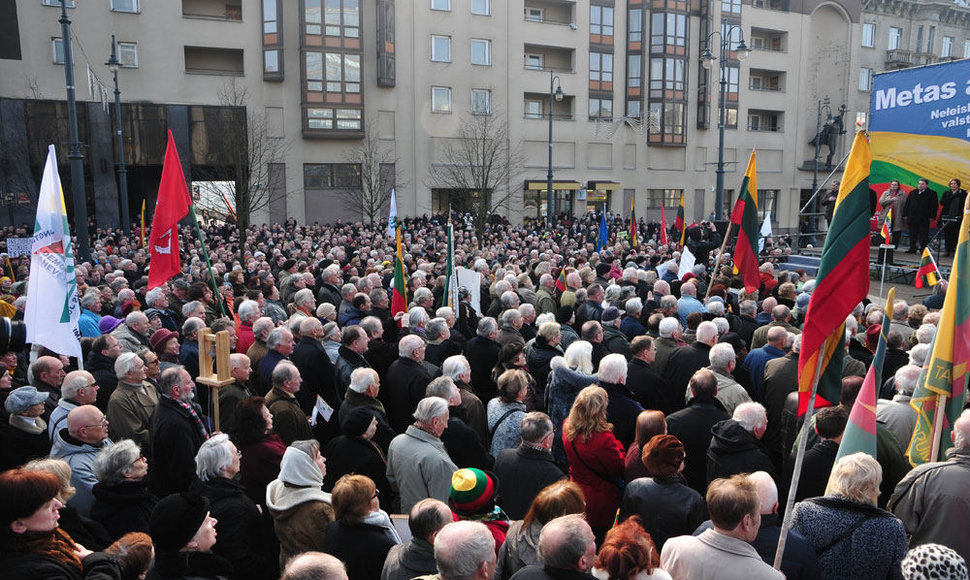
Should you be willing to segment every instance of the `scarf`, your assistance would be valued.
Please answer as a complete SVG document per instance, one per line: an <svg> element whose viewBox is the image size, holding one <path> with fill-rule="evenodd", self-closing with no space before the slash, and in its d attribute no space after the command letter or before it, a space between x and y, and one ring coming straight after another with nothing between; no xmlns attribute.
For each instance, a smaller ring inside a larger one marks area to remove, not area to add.
<svg viewBox="0 0 970 580"><path fill-rule="evenodd" d="M396 544L403 543L401 538L394 526L388 514L382 510L368 512L362 523L382 528L387 537Z"/></svg>
<svg viewBox="0 0 970 580"><path fill-rule="evenodd" d="M6 533L7 539L3 550L7 555L33 554L43 556L55 560L80 572L84 569L81 560L75 552L77 546L68 533L59 527L46 532L26 532L22 534Z"/></svg>
<svg viewBox="0 0 970 580"><path fill-rule="evenodd" d="M174 398L167 397L188 412L194 420L199 430L203 440L204 441L209 439L209 434L204 424L196 412L194 407L190 404Z"/></svg>

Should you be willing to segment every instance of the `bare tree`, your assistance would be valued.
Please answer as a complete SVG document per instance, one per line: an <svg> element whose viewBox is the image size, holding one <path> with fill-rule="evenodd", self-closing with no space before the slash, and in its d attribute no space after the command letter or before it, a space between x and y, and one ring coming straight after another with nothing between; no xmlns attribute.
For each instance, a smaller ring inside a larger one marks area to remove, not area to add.
<svg viewBox="0 0 970 580"><path fill-rule="evenodd" d="M443 150L443 162L432 166L430 188L449 188L449 204L452 211L470 215L476 231L480 234L484 231L490 217L500 208L508 205L512 192L511 185L523 163L522 156L519 146L511 142L507 124L503 116L494 112L487 115L476 115L462 121L459 126L457 138L450 141Z"/></svg>
<svg viewBox="0 0 970 580"><path fill-rule="evenodd" d="M235 217L242 248L246 245L246 228L250 225L253 214L266 210L269 206L274 190L286 185L274 183L274 179L280 179L271 170L273 164L283 164L291 143L281 136L276 136L262 111L248 110L248 90L233 78L224 83L218 94L221 108L205 119L203 159L193 159L193 180L210 181L210 190L234 205Z"/></svg>
<svg viewBox="0 0 970 580"><path fill-rule="evenodd" d="M380 220L381 216L386 212L390 202L392 189L404 187L405 183L399 181L398 159L394 153L392 147L381 142L377 135L377 127L372 123L368 123L364 137L356 147L346 152L345 159L348 163L354 165L358 172L360 180L360 186L347 191L344 197L346 208L365 222L372 224Z"/></svg>

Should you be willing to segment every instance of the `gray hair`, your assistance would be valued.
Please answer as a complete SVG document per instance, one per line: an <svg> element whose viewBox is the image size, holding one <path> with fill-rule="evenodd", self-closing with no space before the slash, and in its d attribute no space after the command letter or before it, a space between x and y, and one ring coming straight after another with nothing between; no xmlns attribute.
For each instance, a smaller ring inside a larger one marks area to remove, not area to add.
<svg viewBox="0 0 970 580"><path fill-rule="evenodd" d="M443 306L439 308L435 311L435 316L446 319L448 318L455 317L455 312L453 308L447 306Z"/></svg>
<svg viewBox="0 0 970 580"><path fill-rule="evenodd" d="M61 388L61 398L69 400L74 400L77 396L79 390L88 386L89 381L95 381L93 375L87 371L80 370L74 371L67 374L64 379Z"/></svg>
<svg viewBox="0 0 970 580"><path fill-rule="evenodd" d="M360 367L352 371L348 388L352 391L359 393L365 393L369 387L378 383L379 377L377 372L373 369L366 367Z"/></svg>
<svg viewBox="0 0 970 580"><path fill-rule="evenodd" d="M458 395L458 389L453 379L447 376L439 376L430 381L426 388L425 393L425 397L439 397L449 401L454 397Z"/></svg>
<svg viewBox="0 0 970 580"><path fill-rule="evenodd" d="M326 340L340 333L340 328L336 322L331 321L324 324L323 329L323 336Z"/></svg>
<svg viewBox="0 0 970 580"><path fill-rule="evenodd" d="M124 475L130 473L134 464L142 454L139 447L133 440L123 439L102 448L95 457L92 468L99 483L106 485L115 485L124 481Z"/></svg>
<svg viewBox="0 0 970 580"><path fill-rule="evenodd" d="M832 469L825 492L826 495L839 495L851 501L875 506L882 477L882 469L878 462L866 453L858 452L838 459Z"/></svg>
<svg viewBox="0 0 970 580"><path fill-rule="evenodd" d="M275 326L272 318L264 316L254 321L253 326L254 337L261 340L265 341L265 337L262 335L270 333Z"/></svg>
<svg viewBox="0 0 970 580"><path fill-rule="evenodd" d="M293 334L288 329L281 327L272 330L266 338L266 345L269 350L274 350L284 339L286 334Z"/></svg>
<svg viewBox="0 0 970 580"><path fill-rule="evenodd" d="M413 415L415 420L422 423L428 423L434 418L444 416L448 411L448 401L440 397L433 397L426 397L420 400Z"/></svg>
<svg viewBox="0 0 970 580"><path fill-rule="evenodd" d="M241 321L249 323L253 322L259 310L258 302L253 300L244 300L239 306L237 311Z"/></svg>
<svg viewBox="0 0 970 580"><path fill-rule="evenodd" d="M183 317L188 317L189 314L203 304L198 300L193 300L185 303L182 307L182 313Z"/></svg>
<svg viewBox="0 0 970 580"><path fill-rule="evenodd" d="M894 382L897 393L904 395L912 395L914 391L922 368L912 364L908 364L899 368L894 375Z"/></svg>
<svg viewBox="0 0 970 580"><path fill-rule="evenodd" d="M665 309L678 306L678 301L676 297L670 294L666 294L661 297L660 302L660 308Z"/></svg>
<svg viewBox="0 0 970 580"><path fill-rule="evenodd" d="M500 316L500 321L503 326L512 325L515 320L522 318L522 315L520 311L514 308L510 308L502 312Z"/></svg>
<svg viewBox="0 0 970 580"><path fill-rule="evenodd" d="M679 320L675 317L664 317L659 324L659 333L660 337L671 338L676 331L680 330L681 326Z"/></svg>
<svg viewBox="0 0 970 580"><path fill-rule="evenodd" d="M427 322L425 328L425 332L427 340L432 341L441 339L448 330L448 326L447 321L443 318L434 318Z"/></svg>
<svg viewBox="0 0 970 580"><path fill-rule="evenodd" d="M434 541L434 553L440 578L454 580L474 578L482 565L494 558L495 540L488 528L480 522L461 521L448 524L439 531Z"/></svg>
<svg viewBox="0 0 970 580"><path fill-rule="evenodd" d="M433 294L432 290L424 286L415 289L413 298L415 303L421 302L426 300L430 298L433 299Z"/></svg>
<svg viewBox="0 0 970 580"><path fill-rule="evenodd" d="M634 298L627 300L624 308L627 315L633 317L638 316L641 311L642 313L643 305L642 300L638 297Z"/></svg>
<svg viewBox="0 0 970 580"><path fill-rule="evenodd" d="M464 355L454 355L444 359L441 369L443 376L451 377L456 383L460 378L460 377L470 371L470 364Z"/></svg>
<svg viewBox="0 0 970 580"><path fill-rule="evenodd" d="M697 341L707 344L711 341L715 340L718 335L718 328L712 321L704 321L699 324L695 335Z"/></svg>
<svg viewBox="0 0 970 580"><path fill-rule="evenodd" d="M571 514L553 519L545 525L540 533L538 547L539 559L547 567L571 570L575 568L578 561L586 552L588 546L594 539L589 526L581 514Z"/></svg>
<svg viewBox="0 0 970 580"><path fill-rule="evenodd" d="M313 304L314 300L314 296L312 290L308 288L304 288L297 291L294 295L293 299L293 303L299 306L302 305L308 305Z"/></svg>
<svg viewBox="0 0 970 580"><path fill-rule="evenodd" d="M709 356L710 366L715 369L726 371L731 361L736 360L736 354L733 346L729 343L717 343L710 349Z"/></svg>
<svg viewBox="0 0 970 580"><path fill-rule="evenodd" d="M930 345L928 344L921 343L912 347L909 352L909 363L917 366L921 368L924 364L929 353Z"/></svg>
<svg viewBox="0 0 970 580"><path fill-rule="evenodd" d="M721 317L717 317L710 321L715 324L719 336L727 333L730 329L730 325L726 318Z"/></svg>
<svg viewBox="0 0 970 580"><path fill-rule="evenodd" d="M754 402L746 402L738 405L734 410L732 419L742 426L746 431L751 432L765 425L767 421L766 410L760 403Z"/></svg>
<svg viewBox="0 0 970 580"><path fill-rule="evenodd" d="M149 307L155 307L159 300L164 299L164 290L160 287L156 287L146 293L145 298L146 305Z"/></svg>
<svg viewBox="0 0 970 580"><path fill-rule="evenodd" d="M81 306L89 309L90 310L94 310L99 309L101 300L100 293L97 289L90 289L82 297L80 301Z"/></svg>
<svg viewBox="0 0 970 580"><path fill-rule="evenodd" d="M383 325L379 318L372 316L366 316L359 322L359 326L364 330L369 338L379 331Z"/></svg>
<svg viewBox="0 0 970 580"><path fill-rule="evenodd" d="M191 335L204 327L206 323L202 320L194 317L192 317L185 320L182 326L182 333L184 338L188 339Z"/></svg>
<svg viewBox="0 0 970 580"><path fill-rule="evenodd" d="M916 331L916 337L919 344L931 344L936 335L937 331L937 326L933 324L922 324Z"/></svg>
<svg viewBox="0 0 970 580"><path fill-rule="evenodd" d="M211 437L202 444L195 457L196 474L201 481L205 482L221 476L221 471L231 465L235 455L230 448L230 438L224 432Z"/></svg>
<svg viewBox="0 0 970 580"><path fill-rule="evenodd" d="M408 319L411 327L426 325L430 318L426 310L420 306L413 306L408 311Z"/></svg>
<svg viewBox="0 0 970 580"><path fill-rule="evenodd" d="M129 313L125 318L125 322L126 326L130 326L134 324L143 323L148 321L148 319L144 312L138 311L137 310Z"/></svg>
<svg viewBox="0 0 970 580"><path fill-rule="evenodd" d="M137 354L129 351L118 356L114 363L114 367L115 375L120 379L121 379L131 373L134 369L136 365L136 361L140 360Z"/></svg>
<svg viewBox="0 0 970 580"><path fill-rule="evenodd" d="M425 342L420 336L414 335L406 335L400 339L398 346L398 353L401 358L412 358L415 351L424 346Z"/></svg>
<svg viewBox="0 0 970 580"><path fill-rule="evenodd" d="M550 417L546 413L534 411L525 415L521 421L520 428L521 436L523 443L537 444L552 432L554 428Z"/></svg>
<svg viewBox="0 0 970 580"><path fill-rule="evenodd" d="M601 382L612 383L619 383L625 380L627 375L627 362L625 357L621 354L614 353L605 356L600 362L598 372L598 377Z"/></svg>
<svg viewBox="0 0 970 580"><path fill-rule="evenodd" d="M713 300L707 303L706 308L707 312L721 316L725 313L725 307L724 303L719 300Z"/></svg>
<svg viewBox="0 0 970 580"><path fill-rule="evenodd" d="M757 311L757 305L756 301L752 300L745 300L740 303L739 308L740 315L744 315L754 317Z"/></svg>
<svg viewBox="0 0 970 580"><path fill-rule="evenodd" d="M273 369L271 375L271 383L273 387L278 387L292 378L292 373L298 369L291 362L284 360L280 360Z"/></svg>
<svg viewBox="0 0 970 580"><path fill-rule="evenodd" d="M526 302L519 305L518 310L520 314L524 317L529 316L534 316L536 312L533 304Z"/></svg>
<svg viewBox="0 0 970 580"><path fill-rule="evenodd" d="M492 317L487 316L480 319L477 328L477 335L486 338L498 328L496 320Z"/></svg>
<svg viewBox="0 0 970 580"><path fill-rule="evenodd" d="M954 423L952 431L954 440L954 447L958 449L964 449L970 446L970 410L964 410L959 417Z"/></svg>

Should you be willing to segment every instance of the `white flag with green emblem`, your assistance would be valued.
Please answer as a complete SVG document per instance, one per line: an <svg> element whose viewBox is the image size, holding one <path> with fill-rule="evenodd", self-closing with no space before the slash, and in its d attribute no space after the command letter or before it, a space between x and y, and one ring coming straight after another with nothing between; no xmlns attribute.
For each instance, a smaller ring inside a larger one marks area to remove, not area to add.
<svg viewBox="0 0 970 580"><path fill-rule="evenodd" d="M57 164L54 146L50 145L39 194L32 248L27 303L24 316L27 332L27 343L44 346L59 354L81 358L82 354L78 324L80 313L75 271L73 249L61 184L57 170Z"/></svg>

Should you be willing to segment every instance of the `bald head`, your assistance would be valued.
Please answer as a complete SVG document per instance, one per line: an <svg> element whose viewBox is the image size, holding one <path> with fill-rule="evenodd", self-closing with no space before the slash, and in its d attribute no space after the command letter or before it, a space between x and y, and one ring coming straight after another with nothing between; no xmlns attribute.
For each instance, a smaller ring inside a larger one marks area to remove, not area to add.
<svg viewBox="0 0 970 580"><path fill-rule="evenodd" d="M788 330L781 326L770 327L767 333L767 343L779 349L784 349L788 334Z"/></svg>
<svg viewBox="0 0 970 580"><path fill-rule="evenodd" d="M588 523L581 514L573 514L553 519L542 528L539 540L539 551L540 561L547 567L568 570L575 570L586 573L592 566L595 559L595 537Z"/></svg>
<svg viewBox="0 0 970 580"><path fill-rule="evenodd" d="M748 475L748 479L755 487L759 497L761 505L761 513L763 515L776 513L778 506L778 492L777 487L774 481L768 473L763 471L757 471Z"/></svg>
<svg viewBox="0 0 970 580"><path fill-rule="evenodd" d="M777 304L771 311L773 321L788 321L790 318L791 312L789 307L783 304Z"/></svg>
<svg viewBox="0 0 970 580"><path fill-rule="evenodd" d="M290 560L280 580L347 580L348 578L344 564L337 558L329 554L318 552L306 552Z"/></svg>
<svg viewBox="0 0 970 580"><path fill-rule="evenodd" d="M69 434L73 437L87 443L96 444L104 440L107 436L107 422L103 413L98 408L93 405L81 405L73 409L68 413L67 420L67 426Z"/></svg>
<svg viewBox="0 0 970 580"><path fill-rule="evenodd" d="M490 580L494 571L496 561L495 550L495 541L489 529L481 522L459 521L444 526L438 533L434 542L434 553L441 580L477 579Z"/></svg>

